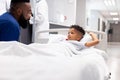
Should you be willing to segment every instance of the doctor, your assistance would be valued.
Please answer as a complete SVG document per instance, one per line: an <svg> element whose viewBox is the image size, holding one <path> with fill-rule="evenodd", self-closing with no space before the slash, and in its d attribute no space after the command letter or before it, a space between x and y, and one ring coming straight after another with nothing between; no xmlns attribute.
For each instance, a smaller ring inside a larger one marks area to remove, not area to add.
<svg viewBox="0 0 120 80"><path fill-rule="evenodd" d="M0 0L0 15L1 15L9 10L10 6L10 4L11 0Z"/></svg>
<svg viewBox="0 0 120 80"><path fill-rule="evenodd" d="M33 35L32 33L33 38L32 36L33 42L40 42L40 37L43 38L48 38L49 33L41 33L43 34L39 33L39 31L44 30L48 30L49 29L48 14L48 6L46 0L31 0L31 3L33 15L33 19L31 20L33 23Z"/></svg>

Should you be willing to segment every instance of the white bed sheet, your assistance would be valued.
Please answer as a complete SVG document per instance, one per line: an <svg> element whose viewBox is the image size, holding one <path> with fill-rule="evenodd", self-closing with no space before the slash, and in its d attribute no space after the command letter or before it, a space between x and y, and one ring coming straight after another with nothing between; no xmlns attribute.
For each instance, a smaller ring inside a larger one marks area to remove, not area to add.
<svg viewBox="0 0 120 80"><path fill-rule="evenodd" d="M89 51L81 51L83 52L77 55L72 53L75 50L69 49L72 47L69 47L63 44L40 44L36 44L36 43L29 45L25 45L21 43L17 42L0 42L0 80L104 80L108 73L106 64L104 58L106 58L106 56L101 56L101 54L105 54L105 52L103 51L92 48L90 49L93 49L88 52L90 53L86 53Z"/></svg>

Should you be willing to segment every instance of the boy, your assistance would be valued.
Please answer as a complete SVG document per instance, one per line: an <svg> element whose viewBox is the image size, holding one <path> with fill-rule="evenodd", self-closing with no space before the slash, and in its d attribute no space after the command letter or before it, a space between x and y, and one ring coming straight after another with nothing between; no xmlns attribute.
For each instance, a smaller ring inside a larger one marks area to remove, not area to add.
<svg viewBox="0 0 120 80"><path fill-rule="evenodd" d="M67 41L71 41L75 40L76 41L80 41L83 37L85 33L84 29L78 25L71 25L69 30L68 33ZM82 44L84 45L82 46L89 47L93 46L99 43L99 41L97 37L94 33L91 32L89 33L92 38L92 41L90 41Z"/></svg>

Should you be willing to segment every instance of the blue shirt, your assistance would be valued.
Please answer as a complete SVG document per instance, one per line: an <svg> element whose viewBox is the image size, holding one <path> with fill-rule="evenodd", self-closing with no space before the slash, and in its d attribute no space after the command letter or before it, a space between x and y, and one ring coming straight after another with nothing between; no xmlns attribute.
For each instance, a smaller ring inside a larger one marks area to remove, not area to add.
<svg viewBox="0 0 120 80"><path fill-rule="evenodd" d="M19 23L17 21L10 13L7 12L5 13L4 14L0 16L0 41L18 41L19 40L20 30Z"/></svg>

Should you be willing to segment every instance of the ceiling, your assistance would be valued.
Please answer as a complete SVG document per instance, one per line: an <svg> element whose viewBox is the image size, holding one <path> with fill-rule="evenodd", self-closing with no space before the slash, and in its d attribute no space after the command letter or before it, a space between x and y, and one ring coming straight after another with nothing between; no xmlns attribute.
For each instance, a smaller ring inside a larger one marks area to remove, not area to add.
<svg viewBox="0 0 120 80"><path fill-rule="evenodd" d="M113 21L113 18L119 18L119 22L120 20L120 0L113 0L115 1L115 5L113 6L106 6L104 2L104 0L86 0L87 4L89 4L90 9L94 10L98 10L97 11L101 13L99 14L102 14L104 18L105 18L110 21ZM110 12L116 12L119 14L117 15L110 15Z"/></svg>

